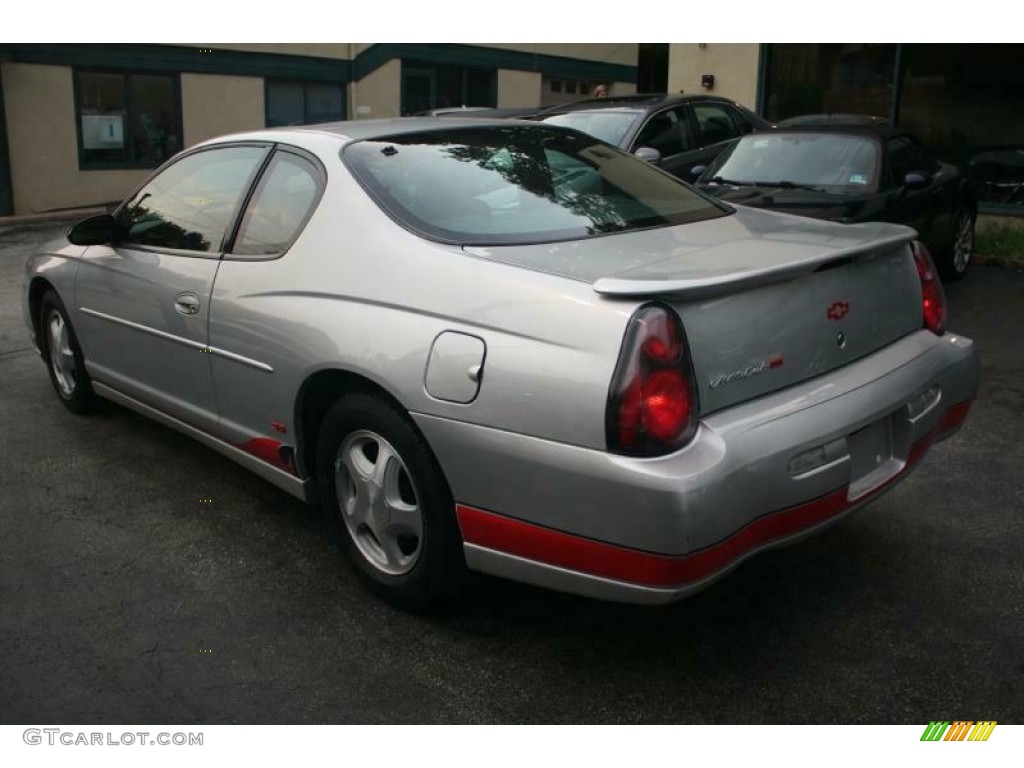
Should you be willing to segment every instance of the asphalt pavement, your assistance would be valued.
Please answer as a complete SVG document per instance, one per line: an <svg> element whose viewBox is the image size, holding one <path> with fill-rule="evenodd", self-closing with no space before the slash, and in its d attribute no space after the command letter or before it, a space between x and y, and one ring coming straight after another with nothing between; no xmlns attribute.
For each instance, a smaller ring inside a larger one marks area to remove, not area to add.
<svg viewBox="0 0 1024 768"><path fill-rule="evenodd" d="M915 472L886 496L820 535L788 548L758 555L709 589L675 605L653 609L602 603L480 577L459 611L428 617L399 613L365 591L329 541L318 511L301 504L207 448L117 406L89 419L73 416L60 405L21 324L21 266L36 242L61 234L63 224L0 230L0 723L590 723L925 723L938 719L1024 721L1024 272L976 267L962 284L948 286L952 329L976 339L983 357L983 388L961 434L935 447Z"/></svg>

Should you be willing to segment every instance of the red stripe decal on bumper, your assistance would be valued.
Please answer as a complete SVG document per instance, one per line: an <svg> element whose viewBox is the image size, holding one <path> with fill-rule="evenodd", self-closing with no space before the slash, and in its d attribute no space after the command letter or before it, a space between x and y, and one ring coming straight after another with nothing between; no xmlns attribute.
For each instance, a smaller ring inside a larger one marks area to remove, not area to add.
<svg viewBox="0 0 1024 768"><path fill-rule="evenodd" d="M940 421L936 430L940 434L950 430L959 425L966 420L968 414L973 403L973 399L969 399L952 406L945 413Z"/></svg>
<svg viewBox="0 0 1024 768"><path fill-rule="evenodd" d="M669 556L632 549L581 537L461 504L455 507L464 542L547 564L619 581L658 587L677 587L696 582L715 574L759 546L800 533L832 518L851 507L874 499L922 458L934 441L937 430L930 433L912 445L903 469L877 488L852 502L848 500L848 488L844 486L820 498L758 518L720 542L700 551L684 556Z"/></svg>
<svg viewBox="0 0 1024 768"><path fill-rule="evenodd" d="M290 455L287 451L288 447L284 445L279 441L270 438L258 437L249 440L237 447L258 458L288 472L294 474L295 468Z"/></svg>

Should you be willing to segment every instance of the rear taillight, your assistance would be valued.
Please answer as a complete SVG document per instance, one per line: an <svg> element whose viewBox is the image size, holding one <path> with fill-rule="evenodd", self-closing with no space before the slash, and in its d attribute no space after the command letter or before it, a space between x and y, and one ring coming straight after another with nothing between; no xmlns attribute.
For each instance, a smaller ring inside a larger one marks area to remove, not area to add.
<svg viewBox="0 0 1024 768"><path fill-rule="evenodd" d="M924 326L937 335L941 335L945 332L946 317L947 313L945 295L930 254L926 247L920 241L913 241L911 246L922 289L922 305Z"/></svg>
<svg viewBox="0 0 1024 768"><path fill-rule="evenodd" d="M697 403L691 360L682 324L674 311L660 304L648 304L636 311L630 320L610 388L606 414L606 436L609 450L618 453L641 456L661 455L682 447L692 439L697 429Z"/></svg>

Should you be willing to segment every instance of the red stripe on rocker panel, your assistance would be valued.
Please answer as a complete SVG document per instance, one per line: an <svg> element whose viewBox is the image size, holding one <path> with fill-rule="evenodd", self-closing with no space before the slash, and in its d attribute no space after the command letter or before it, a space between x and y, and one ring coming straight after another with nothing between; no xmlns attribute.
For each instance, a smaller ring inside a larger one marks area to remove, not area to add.
<svg viewBox="0 0 1024 768"><path fill-rule="evenodd" d="M652 586L673 587L695 582L717 573L750 551L770 542L797 534L824 522L851 507L873 499L920 460L931 445L936 435L933 431L912 445L904 469L867 494L851 502L845 486L817 499L758 518L720 542L705 549L686 556L672 556L656 554L596 541L460 504L455 507L464 542L560 567L616 580Z"/></svg>

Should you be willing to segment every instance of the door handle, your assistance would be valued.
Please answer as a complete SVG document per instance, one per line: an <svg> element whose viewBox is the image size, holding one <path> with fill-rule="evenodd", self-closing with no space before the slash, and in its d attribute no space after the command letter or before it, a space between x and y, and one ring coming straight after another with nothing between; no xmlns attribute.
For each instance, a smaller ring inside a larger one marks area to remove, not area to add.
<svg viewBox="0 0 1024 768"><path fill-rule="evenodd" d="M182 293L175 298L174 307L177 312L184 315L194 315L198 313L200 308L200 301L198 295L191 293Z"/></svg>

